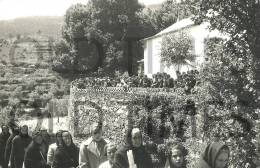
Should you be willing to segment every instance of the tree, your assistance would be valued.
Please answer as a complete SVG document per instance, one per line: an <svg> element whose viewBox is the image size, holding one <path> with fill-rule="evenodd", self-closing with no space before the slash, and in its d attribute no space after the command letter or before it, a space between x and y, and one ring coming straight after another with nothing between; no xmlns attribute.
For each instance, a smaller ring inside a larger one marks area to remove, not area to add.
<svg viewBox="0 0 260 168"><path fill-rule="evenodd" d="M234 122L232 123L238 123L241 127L241 132L237 131L237 127L225 131L230 135L232 135L235 146L243 151L241 155L234 156L237 162L236 164L242 166L246 163L253 165L254 145L251 144L255 136L255 131L253 126L254 121L259 119L258 112L260 105L260 89L260 25L260 0L239 0L235 1L231 0L217 0L213 1L207 0L201 0L199 13L194 18L195 22L200 23L204 21L210 22L210 29L216 29L226 34L230 37L224 42L221 42L218 48L214 47L215 51L209 53L209 63L204 72L203 81L207 84L210 97L214 98L214 102L217 102L223 105L218 108L223 117L223 123L228 122L228 116L232 118ZM224 128L222 124L220 128ZM215 49L221 49L218 51ZM207 115L212 116L212 114ZM243 157L243 155L248 157Z"/></svg>
<svg viewBox="0 0 260 168"><path fill-rule="evenodd" d="M71 7L67 10L65 17L65 24L63 30L63 37L71 45L71 50L75 50L75 54L78 55L79 48L78 44L82 41L86 41L90 44L94 44L98 51L97 58L98 60L95 69L96 71L99 67L104 66L104 62L109 63L107 69L112 64L118 63L120 68L131 71L133 60L132 58L134 55L130 49L133 42L142 38L149 33L148 29L149 27L142 18L141 12L143 7L139 4L137 0L116 0L112 1L108 0L90 0L87 5L78 4ZM79 63L77 55L74 60L75 69ZM125 68L125 64L128 64L127 68Z"/></svg>
<svg viewBox="0 0 260 168"><path fill-rule="evenodd" d="M256 109L257 105L255 101L257 99L253 88L251 64L249 60L251 55L246 54L239 57L225 48L226 41L222 39L215 38L206 40L206 61L199 75L199 84L197 88L197 104L199 104L201 110L201 114L204 118L204 129L205 137L211 139L215 139L215 138L230 142L230 147L232 152L231 157L231 164L235 167L239 166L244 167L248 163L252 165L253 163L254 149L255 148L251 140L255 138L256 131L254 128L254 122L258 117Z"/></svg>
<svg viewBox="0 0 260 168"><path fill-rule="evenodd" d="M158 9L154 11L148 9L147 12L150 17L151 22L157 32L161 31L166 28L170 26L179 20L189 17L191 17L191 15L198 12L199 6L199 0L167 0L161 4L163 5Z"/></svg>
<svg viewBox="0 0 260 168"><path fill-rule="evenodd" d="M62 40L55 42L54 46L53 47L55 54L59 56L60 55L64 54L68 54L70 50L70 46L69 45L66 41L62 39Z"/></svg>
<svg viewBox="0 0 260 168"><path fill-rule="evenodd" d="M254 89L260 90L260 34L260 0L240 0L236 1L228 0L217 0L213 2L208 0L202 0L200 9L198 15L194 19L198 22L204 21L208 21L212 29L216 29L228 34L230 38L225 44L225 50L234 54L238 58L246 55L250 55L248 61L250 62L253 75Z"/></svg>
<svg viewBox="0 0 260 168"><path fill-rule="evenodd" d="M189 61L191 62L195 60L195 54L192 53L193 48L192 43L192 39L184 32L180 32L172 35L169 35L163 38L162 43L161 57L163 62L165 62L168 66L173 65L177 65L178 69L179 69L180 66L188 64L187 61Z"/></svg>

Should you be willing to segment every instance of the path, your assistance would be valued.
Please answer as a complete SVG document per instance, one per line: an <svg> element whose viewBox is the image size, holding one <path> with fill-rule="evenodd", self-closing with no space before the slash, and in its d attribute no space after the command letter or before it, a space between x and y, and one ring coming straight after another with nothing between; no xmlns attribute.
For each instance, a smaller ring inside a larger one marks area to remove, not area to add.
<svg viewBox="0 0 260 168"><path fill-rule="evenodd" d="M68 122L67 117L59 117L59 123L58 121L58 117L54 117L53 120L53 124L52 124L51 123L49 128L49 123L48 118L43 119L41 126L41 128L46 128L47 130L51 129L51 125L54 125L53 126L53 133L54 133L58 130L62 129L63 130L68 130ZM36 128L37 124L37 119L32 119L30 120L25 120L19 121L20 126L21 125L25 124L29 126L29 133L30 135L35 128Z"/></svg>

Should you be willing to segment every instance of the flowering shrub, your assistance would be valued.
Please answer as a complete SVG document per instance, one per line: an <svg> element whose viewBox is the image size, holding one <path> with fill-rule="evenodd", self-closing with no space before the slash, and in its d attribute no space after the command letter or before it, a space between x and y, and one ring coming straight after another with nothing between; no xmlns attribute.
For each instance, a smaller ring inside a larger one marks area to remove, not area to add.
<svg viewBox="0 0 260 168"><path fill-rule="evenodd" d="M90 127L92 123L97 122L102 122L104 129L104 134L105 138L118 144L124 143L124 137L126 130L128 122L127 118L128 116L127 109L126 105L128 101L128 99L124 92L116 91L119 89L113 88L109 88L116 92L102 90L105 88L98 88L78 89L73 87L71 90L73 90L73 96L71 95L69 112L71 128L75 136L82 134L89 136L90 134Z"/></svg>
<svg viewBox="0 0 260 168"><path fill-rule="evenodd" d="M225 47L225 42L220 39L214 38L206 41L207 47L205 51L208 60L200 72L197 79L199 84L195 87L194 92L196 92L194 100L197 104L203 125L199 126L203 134L202 139L203 141L208 142L215 140L221 140L227 143L231 152L230 165L234 167L255 167L254 159L256 156L256 145L253 143L256 139L256 121L259 120L259 104L256 91L253 87L254 81L252 77L252 66L250 60L250 53L244 48L237 48L236 54L226 50Z"/></svg>
<svg viewBox="0 0 260 168"><path fill-rule="evenodd" d="M185 73L183 73L177 72L178 77L174 80L175 79L171 78L169 74L165 73L159 73L153 74L153 75L152 79L147 77L146 75L134 76L129 77L129 76L108 77L96 77L99 75L94 75L94 77L90 77L80 78L73 81L72 84L73 85L81 89L83 89L89 87L132 87L153 88L185 88L186 92L190 92L192 88L196 85L196 76L198 75L198 71L194 70L192 70Z"/></svg>
<svg viewBox="0 0 260 168"><path fill-rule="evenodd" d="M124 137L127 129L133 126L137 126L142 130L145 144L152 155L155 165L161 167L165 161L165 148L164 143L177 137L182 141L189 139L193 136L192 131L192 127L196 127L196 125L191 125L191 118L195 118L190 115L187 102L191 99L190 95L186 95L184 89L171 90L165 91L164 89L148 88L133 88L126 90L124 88L112 87L91 87L84 89L79 89L75 87L71 87L71 93L70 108L69 112L72 131L76 137L81 134L89 136L90 125L94 122L102 122L104 127L104 134L105 138L117 144L124 144Z"/></svg>

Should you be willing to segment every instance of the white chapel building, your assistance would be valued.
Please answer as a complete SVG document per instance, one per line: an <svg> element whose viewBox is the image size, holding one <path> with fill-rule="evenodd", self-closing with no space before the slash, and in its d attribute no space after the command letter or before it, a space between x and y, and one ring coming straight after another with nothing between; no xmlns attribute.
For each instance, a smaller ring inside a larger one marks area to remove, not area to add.
<svg viewBox="0 0 260 168"><path fill-rule="evenodd" d="M195 62L190 62L186 65L179 67L179 72L185 72L194 69L199 69L204 61L204 57L205 39L209 38L218 37L224 37L218 31L214 30L215 31L210 31L208 27L210 25L207 23L203 23L199 25L195 25L193 21L189 18L179 21L167 28L155 35L147 38L143 39L144 45L144 74L151 78L153 74L155 74L158 72L165 72L171 75L174 79L178 78L176 76L177 67L172 65L168 68L164 62L161 62L160 56L162 39L166 36L172 34L177 33L184 30L191 37L193 44L193 51L196 56Z"/></svg>

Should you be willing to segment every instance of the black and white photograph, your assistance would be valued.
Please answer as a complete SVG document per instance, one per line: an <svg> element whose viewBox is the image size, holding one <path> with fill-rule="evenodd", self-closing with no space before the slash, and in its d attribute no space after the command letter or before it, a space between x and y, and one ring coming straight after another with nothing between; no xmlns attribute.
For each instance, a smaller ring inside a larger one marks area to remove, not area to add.
<svg viewBox="0 0 260 168"><path fill-rule="evenodd" d="M260 0L0 0L0 168L260 168Z"/></svg>

